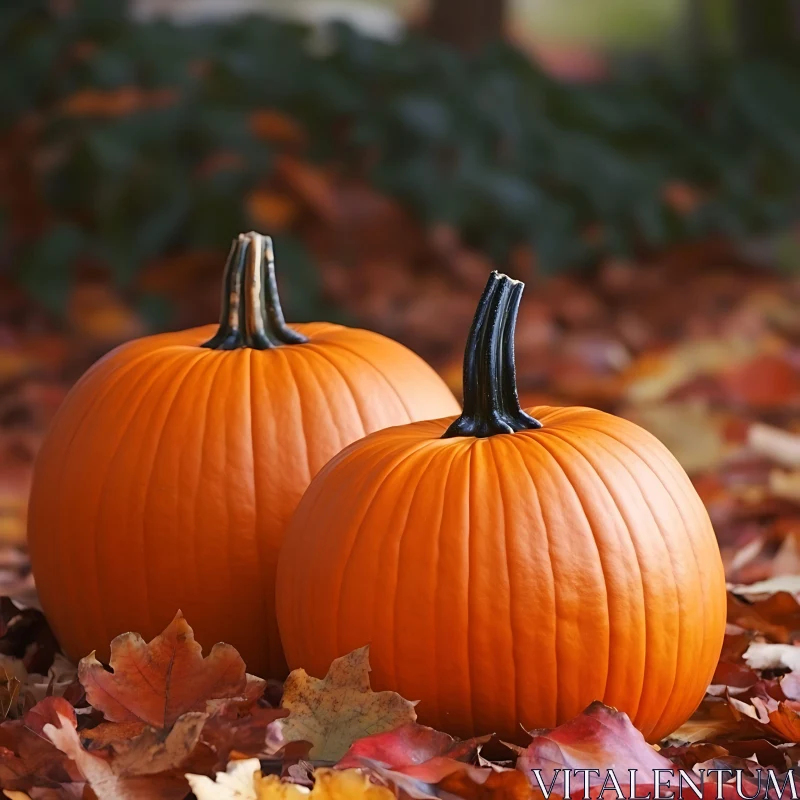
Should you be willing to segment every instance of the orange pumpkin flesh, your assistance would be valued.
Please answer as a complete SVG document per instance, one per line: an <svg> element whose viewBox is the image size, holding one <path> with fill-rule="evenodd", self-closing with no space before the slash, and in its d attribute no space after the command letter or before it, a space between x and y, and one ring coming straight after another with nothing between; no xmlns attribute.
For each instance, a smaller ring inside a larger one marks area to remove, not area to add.
<svg viewBox="0 0 800 800"><path fill-rule="evenodd" d="M238 648L252 673L278 677L286 672L274 612L274 572L285 527L311 477L343 446L380 428L457 410L456 400L431 368L403 346L377 334L320 322L286 327L276 292L270 241L250 233L235 241L227 267L221 324L140 339L114 350L87 372L64 401L38 458L30 501L29 544L40 600L62 646L76 660L96 648L102 659L113 636L132 629L151 639L182 609L204 648L225 640Z"/></svg>
<svg viewBox="0 0 800 800"><path fill-rule="evenodd" d="M726 597L720 554L706 510L682 468L654 437L631 422L589 408L518 408L513 359L513 333L522 285L494 274L476 315L465 360L465 402L462 417L415 423L378 432L344 450L317 475L295 513L278 563L277 616L289 665L323 676L333 659L369 642L374 688L395 690L416 701L421 722L463 737L496 731L505 740L520 740L521 728L555 727L599 699L626 712L649 740L659 740L687 719L700 702L716 666L724 634Z"/></svg>

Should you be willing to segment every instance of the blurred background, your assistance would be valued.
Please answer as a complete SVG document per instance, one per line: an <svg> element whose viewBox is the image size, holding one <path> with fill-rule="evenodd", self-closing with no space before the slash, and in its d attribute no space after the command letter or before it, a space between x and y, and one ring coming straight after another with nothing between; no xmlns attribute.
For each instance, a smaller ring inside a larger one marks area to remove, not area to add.
<svg viewBox="0 0 800 800"><path fill-rule="evenodd" d="M524 403L587 404L628 416L662 437L688 470L712 514L731 580L744 581L800 572L800 0L264 0L27 0L0 7L0 542L0 580L5 592L30 588L24 547L27 494L32 462L48 423L70 385L98 356L128 338L216 320L221 270L231 238L253 228L275 239L279 278L288 320L327 319L376 329L403 342L431 361L459 394L461 353L477 297L494 267L528 283L517 334L520 388Z"/></svg>

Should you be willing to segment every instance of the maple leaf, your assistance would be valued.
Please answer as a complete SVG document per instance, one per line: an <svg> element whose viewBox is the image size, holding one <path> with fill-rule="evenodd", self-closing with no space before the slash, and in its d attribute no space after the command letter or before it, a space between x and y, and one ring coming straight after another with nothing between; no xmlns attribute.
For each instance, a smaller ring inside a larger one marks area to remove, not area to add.
<svg viewBox="0 0 800 800"><path fill-rule="evenodd" d="M272 723L268 735L269 750L274 753L287 743L294 741L307 741L312 745L310 755L313 759L336 762L343 757L354 741L363 737L392 730L405 723L416 721L415 704L390 691L372 692L369 680L369 649L367 645L333 661L325 679L312 678L302 669L294 670L286 680L281 707L290 711L289 715Z"/></svg>
<svg viewBox="0 0 800 800"><path fill-rule="evenodd" d="M178 720L166 737L151 727L135 738L116 746L116 753L110 758L102 757L86 750L82 745L73 720L58 714L59 725L49 723L44 725L43 732L55 746L72 760L99 800L182 800L187 794L186 780L177 770L197 744L206 715L198 713L187 713Z"/></svg>
<svg viewBox="0 0 800 800"><path fill-rule="evenodd" d="M673 765L651 747L625 714L596 701L583 712L571 720L552 730L533 733L533 740L519 757L516 768L533 778L532 769L538 769L546 787L558 777L557 769L598 769L603 776L609 768L618 775L627 776L629 769L638 769L642 783L649 783L646 775L656 769L670 769ZM601 778L591 775L591 784L602 783Z"/></svg>
<svg viewBox="0 0 800 800"><path fill-rule="evenodd" d="M235 648L226 644L216 644L205 659L183 614L179 612L164 632L146 644L139 634L127 633L116 637L111 644L110 664L114 673L107 672L93 653L81 660L78 673L89 703L104 714L108 721L123 723L138 721L159 728L170 728L182 714L192 711L204 711L209 700L238 697L247 694L250 698L263 691L265 684L261 679L246 675L244 662Z"/></svg>

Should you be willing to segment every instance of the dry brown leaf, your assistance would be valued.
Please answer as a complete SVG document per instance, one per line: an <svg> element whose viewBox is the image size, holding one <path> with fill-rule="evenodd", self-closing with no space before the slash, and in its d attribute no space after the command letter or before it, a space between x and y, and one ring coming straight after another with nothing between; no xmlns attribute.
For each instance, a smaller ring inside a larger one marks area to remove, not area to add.
<svg viewBox="0 0 800 800"><path fill-rule="evenodd" d="M246 675L244 661L231 645L216 644L207 657L203 658L201 645L195 641L192 630L180 611L163 633L146 644L139 634L127 633L116 637L111 644L110 664L114 672L108 672L92 653L79 663L79 677L91 705L112 722L128 722L139 721L158 728L170 728L181 715L191 711L204 711L209 700L238 697L249 691L263 690L265 683L259 679Z"/></svg>
<svg viewBox="0 0 800 800"><path fill-rule="evenodd" d="M276 752L286 743L294 741L308 741L312 746L310 755L313 759L336 762L343 757L354 741L369 735L385 732L417 719L413 703L390 691L372 692L369 680L369 647L363 647L335 660L324 679L313 678L302 669L294 670L286 680L281 707L290 711L289 715L271 724L268 739L272 751Z"/></svg>
<svg viewBox="0 0 800 800"><path fill-rule="evenodd" d="M198 743L205 714L187 714L178 721L166 737L151 728L136 738L119 745L119 752L109 759L84 750L73 721L59 714L59 727L49 722L42 731L55 746L72 760L99 800L182 800L187 792L186 781L177 769Z"/></svg>

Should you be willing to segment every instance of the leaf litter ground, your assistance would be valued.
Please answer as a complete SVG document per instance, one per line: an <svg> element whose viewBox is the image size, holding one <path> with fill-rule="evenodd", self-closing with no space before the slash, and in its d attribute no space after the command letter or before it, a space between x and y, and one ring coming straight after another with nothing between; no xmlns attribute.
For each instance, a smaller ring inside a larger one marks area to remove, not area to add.
<svg viewBox="0 0 800 800"><path fill-rule="evenodd" d="M700 709L658 750L645 743L623 715L599 705L553 732L536 732L527 748L506 748L488 737L463 743L416 723L412 699L369 690L367 651L351 653L324 677L294 673L284 687L249 676L237 652L224 645L203 656L182 616L150 644L130 633L115 641L110 673L90 656L77 668L63 657L39 610L24 548L25 503L31 463L44 431L68 386L96 355L139 331L140 323L110 287L78 283L75 316L63 326L38 325L35 332L3 322L0 364L0 540L0 592L0 629L0 786L11 798L184 798L192 791L198 798L347 797L539 798L529 770L538 768L545 779L564 768L653 769L665 764L688 770L726 766L754 777L759 766L783 775L800 763L800 398L800 284L743 264L726 246L710 243L640 264L607 262L592 277L539 279L530 253L517 253L517 275L529 282L517 342L523 403L588 404L619 413L649 428L673 450L689 472L714 521L730 583L727 633L719 666ZM415 249L436 254L436 269L418 273L419 253L382 254L378 242L345 270L322 241L318 258L329 296L363 323L398 337L435 362L456 391L460 380L459 346L489 263L461 245L453 232L438 230ZM361 188L358 207L372 233L383 223L396 231L399 211ZM348 215L347 195L328 185L341 215ZM164 650L175 650L177 666L169 676L163 667ZM216 301L216 274L208 281L209 309ZM23 302L14 292L0 294L8 307Z"/></svg>

